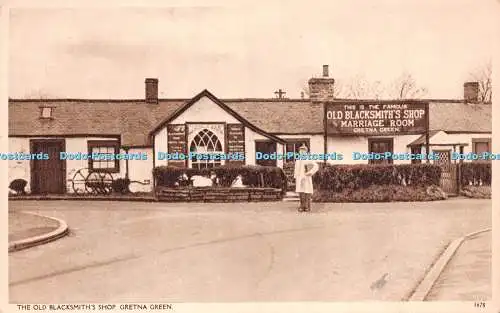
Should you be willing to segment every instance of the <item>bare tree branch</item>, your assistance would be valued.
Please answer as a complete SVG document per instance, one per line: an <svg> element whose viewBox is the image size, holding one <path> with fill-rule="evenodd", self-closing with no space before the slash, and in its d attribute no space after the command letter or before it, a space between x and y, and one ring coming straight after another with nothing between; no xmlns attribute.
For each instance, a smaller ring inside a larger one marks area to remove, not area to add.
<svg viewBox="0 0 500 313"><path fill-rule="evenodd" d="M396 99L416 99L421 98L427 94L427 89L422 87L418 87L416 81L410 73L405 72L393 81L391 85L390 91L388 97Z"/></svg>
<svg viewBox="0 0 500 313"><path fill-rule="evenodd" d="M492 97L492 64L490 59L482 66L473 72L469 74L470 79L479 83L479 91L478 98L479 102L484 103L491 103Z"/></svg>
<svg viewBox="0 0 500 313"><path fill-rule="evenodd" d="M340 84L335 80L334 94L335 98L356 99L380 99L384 98L397 99L419 99L427 94L427 88L417 87L416 81L410 74L405 72L395 80L387 87L380 81L370 82L362 75L357 75L347 82ZM308 87L304 87L302 91L307 95L309 95L309 91Z"/></svg>

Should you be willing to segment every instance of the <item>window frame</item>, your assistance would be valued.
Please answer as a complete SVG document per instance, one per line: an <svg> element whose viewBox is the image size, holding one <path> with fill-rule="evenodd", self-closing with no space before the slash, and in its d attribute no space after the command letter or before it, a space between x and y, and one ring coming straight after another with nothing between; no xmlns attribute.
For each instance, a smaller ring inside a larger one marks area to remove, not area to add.
<svg viewBox="0 0 500 313"><path fill-rule="evenodd" d="M413 146L411 147L410 148L410 154L422 154L422 146ZM411 162L411 164L421 164L422 162L422 160L420 159L412 159Z"/></svg>
<svg viewBox="0 0 500 313"><path fill-rule="evenodd" d="M120 153L120 145L119 141L115 140L87 140L87 146L89 155L88 162L88 167L90 172L113 173L120 173L120 160L115 157L115 160L103 161L96 161L91 158L93 148L107 148L111 147L114 148L114 152L115 156ZM94 162L114 162L114 168L94 168Z"/></svg>
<svg viewBox="0 0 500 313"><path fill-rule="evenodd" d="M200 147L195 141L199 135L201 140L207 133L211 133L210 137L210 141L214 144L214 148L216 148L218 143L221 149L220 151L215 151L195 152L193 153L216 154L224 154L225 145L224 144L216 133L212 130L208 128L203 128L196 133L192 140L188 143L187 147L188 153L191 153L191 147L194 143L196 147ZM225 165L225 160L222 159L204 160L188 159L188 168L205 169L211 169ZM212 139L214 136L218 141L214 143ZM203 136L200 136L201 133L203 133ZM207 145L202 147L208 147Z"/></svg>
<svg viewBox="0 0 500 313"><path fill-rule="evenodd" d="M472 151L473 153L477 153L476 145L479 143L487 143L488 147L489 150L487 151L491 152L491 138L472 138Z"/></svg>
<svg viewBox="0 0 500 313"><path fill-rule="evenodd" d="M372 144L376 142L384 142L389 143L389 151L384 151L394 153L394 138L392 137L377 137L373 138L368 138L368 153L381 153L372 151ZM367 161L370 164L393 164L393 160L392 159L386 160L375 160L371 159Z"/></svg>
<svg viewBox="0 0 500 313"><path fill-rule="evenodd" d="M44 120L48 120L53 119L54 108L56 107L52 106L39 106L40 112L40 116L39 118ZM43 114L45 110L49 110L49 116L44 116L44 114Z"/></svg>
<svg viewBox="0 0 500 313"><path fill-rule="evenodd" d="M289 144L293 144L295 150L292 152L297 152L298 153L297 149L303 144L306 144L307 147L309 152L311 151L310 146L310 138L292 138L290 139L285 139L285 147L284 145L285 150L285 154L284 163L295 162L295 158L289 159L286 157L288 152L287 147Z"/></svg>

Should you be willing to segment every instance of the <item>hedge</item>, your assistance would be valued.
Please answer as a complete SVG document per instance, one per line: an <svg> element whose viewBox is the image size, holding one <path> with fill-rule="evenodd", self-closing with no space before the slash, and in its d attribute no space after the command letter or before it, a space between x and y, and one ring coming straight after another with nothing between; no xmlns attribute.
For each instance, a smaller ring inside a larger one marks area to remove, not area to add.
<svg viewBox="0 0 500 313"><path fill-rule="evenodd" d="M286 177L282 169L278 167L243 165L230 165L232 164L218 167L202 169L184 168L164 166L156 167L153 171L157 186L168 187L180 187L192 185L191 178L196 175L208 177L215 173L214 184L217 178L219 187L230 187L234 180L241 174L242 182L245 186L256 188L261 187L282 189L285 194L287 184Z"/></svg>
<svg viewBox="0 0 500 313"><path fill-rule="evenodd" d="M320 169L317 174L313 176L314 187L320 190L329 190L335 192L340 192L345 189L354 190L363 189L373 185L390 185L413 186L420 186L424 187L433 185L440 186L441 169L438 165L430 164L417 164L383 165L366 164L354 165L341 165L321 164Z"/></svg>
<svg viewBox="0 0 500 313"><path fill-rule="evenodd" d="M340 192L335 192L328 190L318 190L313 195L313 202L356 202L362 203L371 202L388 202L429 201L443 200L447 198L446 194L436 186L432 186L426 187L420 186L409 188L404 186L392 185L374 185L367 188L355 190L345 189Z"/></svg>
<svg viewBox="0 0 500 313"><path fill-rule="evenodd" d="M460 182L462 187L467 186L490 186L491 182L492 172L491 163L481 162L465 162L460 165Z"/></svg>

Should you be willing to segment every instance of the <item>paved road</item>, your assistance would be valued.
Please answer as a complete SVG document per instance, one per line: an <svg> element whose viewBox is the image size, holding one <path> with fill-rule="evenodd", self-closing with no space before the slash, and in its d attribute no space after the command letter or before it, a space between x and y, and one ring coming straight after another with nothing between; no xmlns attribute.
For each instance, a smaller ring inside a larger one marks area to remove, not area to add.
<svg viewBox="0 0 500 313"><path fill-rule="evenodd" d="M469 301L482 302L491 300L492 291L491 278L491 260L492 256L491 241L492 232L486 232L468 240L464 241L441 275L429 294L427 300Z"/></svg>
<svg viewBox="0 0 500 313"><path fill-rule="evenodd" d="M49 244L9 254L10 302L15 303L133 302L222 301L300 301L401 300L413 289L428 267L451 240L470 232L491 226L491 200L456 199L429 203L315 204L316 212L310 214L296 213L296 203L186 204L72 201L11 201L9 209L32 211L64 219L73 231L70 236Z"/></svg>

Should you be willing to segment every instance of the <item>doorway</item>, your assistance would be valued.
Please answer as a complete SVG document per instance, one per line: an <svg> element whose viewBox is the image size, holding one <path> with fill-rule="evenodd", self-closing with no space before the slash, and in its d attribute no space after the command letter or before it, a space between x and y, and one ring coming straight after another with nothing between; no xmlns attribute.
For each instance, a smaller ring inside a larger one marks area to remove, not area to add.
<svg viewBox="0 0 500 313"><path fill-rule="evenodd" d="M30 149L32 154L43 153L48 155L48 160L31 160L31 192L34 194L63 194L66 190L65 185L66 167L65 160L60 159L60 153L65 151L65 139L48 139L44 140L30 140Z"/></svg>
<svg viewBox="0 0 500 313"><path fill-rule="evenodd" d="M270 141L256 141L255 144L255 149L256 153L259 152L263 153L262 154L263 158L259 159L256 158L256 164L262 166L277 166L277 162L276 157L274 160L269 158L270 155L276 154L277 149L277 145L276 142Z"/></svg>

